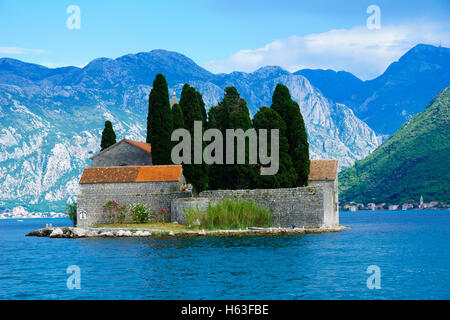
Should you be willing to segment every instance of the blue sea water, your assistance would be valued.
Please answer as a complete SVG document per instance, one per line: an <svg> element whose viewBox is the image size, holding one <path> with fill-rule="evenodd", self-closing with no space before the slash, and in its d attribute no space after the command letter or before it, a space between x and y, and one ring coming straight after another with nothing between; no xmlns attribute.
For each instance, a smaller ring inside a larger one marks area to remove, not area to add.
<svg viewBox="0 0 450 320"><path fill-rule="evenodd" d="M26 233L52 222L54 226L69 226L71 221L63 219L0 220L0 299L450 299L450 211L369 212L341 213L341 224L353 228L337 233L277 236L201 238L125 239L57 239L25 237ZM81 289L68 289L66 283L69 276L66 272L70 265L78 265L81 272ZM366 284L368 276L367 267L377 265L381 271L381 288L369 290Z"/></svg>

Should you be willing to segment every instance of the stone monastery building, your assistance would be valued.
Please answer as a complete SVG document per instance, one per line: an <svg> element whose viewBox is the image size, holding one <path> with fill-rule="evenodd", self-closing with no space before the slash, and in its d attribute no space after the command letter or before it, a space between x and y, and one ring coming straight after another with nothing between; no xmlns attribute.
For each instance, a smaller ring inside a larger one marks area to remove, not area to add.
<svg viewBox="0 0 450 320"><path fill-rule="evenodd" d="M77 200L77 226L82 227L89 227L102 223L110 223L109 218L103 211L103 206L109 201L116 201L122 205L139 204L145 204L157 212L161 208L167 209L166 221L174 221L183 223L181 207L187 207L198 199L203 203L227 197L251 199L262 205L266 206L273 212L276 226L289 227L293 225L318 228L336 227L339 223L338 210L337 169L338 165L337 160L311 160L311 169L308 187L284 189L250 190L210 190L200 193L200 198L193 198L191 190L188 190L181 165L168 165L160 166L152 165L151 144L123 139L115 144L91 157L92 165L85 169L80 180L80 193Z"/></svg>

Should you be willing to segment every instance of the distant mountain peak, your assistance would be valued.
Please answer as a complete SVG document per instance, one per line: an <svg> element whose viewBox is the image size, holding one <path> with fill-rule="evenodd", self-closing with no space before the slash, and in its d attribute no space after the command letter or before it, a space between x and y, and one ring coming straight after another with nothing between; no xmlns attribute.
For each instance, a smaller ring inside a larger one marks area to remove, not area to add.
<svg viewBox="0 0 450 320"><path fill-rule="evenodd" d="M359 118L363 120L380 135L392 134L411 116L423 110L424 106L443 88L450 85L450 49L427 44L419 44L407 51L398 61L391 63L383 74L372 80L362 81L348 72L337 72L330 70L316 70L306 69L295 72L304 76L328 98L336 102L342 103L351 108Z"/></svg>
<svg viewBox="0 0 450 320"><path fill-rule="evenodd" d="M251 75L253 75L263 77L269 77L275 75L288 75L291 73L278 66L264 66L251 73Z"/></svg>
<svg viewBox="0 0 450 320"><path fill-rule="evenodd" d="M450 53L450 48L425 44L418 44L405 53L399 60L399 62L413 61L420 61L433 62L440 61L447 58Z"/></svg>

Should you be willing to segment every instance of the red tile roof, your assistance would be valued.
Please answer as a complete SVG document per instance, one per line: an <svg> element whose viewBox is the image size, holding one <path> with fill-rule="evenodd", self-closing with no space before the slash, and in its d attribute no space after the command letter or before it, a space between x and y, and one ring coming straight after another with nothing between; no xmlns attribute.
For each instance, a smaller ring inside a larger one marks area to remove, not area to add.
<svg viewBox="0 0 450 320"><path fill-rule="evenodd" d="M182 172L182 165L168 165L164 166L135 166L113 167L86 167L80 180L80 184L114 183L139 182L166 181L178 181Z"/></svg>
<svg viewBox="0 0 450 320"><path fill-rule="evenodd" d="M338 160L311 160L310 169L309 180L334 180L337 178L338 166Z"/></svg>
<svg viewBox="0 0 450 320"><path fill-rule="evenodd" d="M140 167L136 180L140 182L145 181L178 181L182 172L182 165L167 165L165 166L152 166Z"/></svg>

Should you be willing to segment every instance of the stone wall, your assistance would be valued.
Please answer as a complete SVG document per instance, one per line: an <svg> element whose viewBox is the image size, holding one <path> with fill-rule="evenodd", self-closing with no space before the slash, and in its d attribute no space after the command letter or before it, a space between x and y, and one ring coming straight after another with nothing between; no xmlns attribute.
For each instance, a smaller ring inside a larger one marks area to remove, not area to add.
<svg viewBox="0 0 450 320"><path fill-rule="evenodd" d="M110 223L109 215L103 212L103 206L109 201L113 200L123 205L127 205L140 203L148 206L156 212L161 208L168 209L166 221L176 221L180 223L185 223L185 217L182 208L186 208L199 206L200 211L205 210L210 202L215 202L224 198L253 200L259 204L268 207L274 215L275 227L287 228L292 226L310 228L331 228L339 226L339 213L337 207L337 191L332 183L319 183L313 186L299 188L283 189L235 190L224 190L204 191L199 194L200 198L192 198L192 192L178 192L178 182L136 182L128 183L81 184L77 202L78 218L78 227L90 227L96 224Z"/></svg>
<svg viewBox="0 0 450 320"><path fill-rule="evenodd" d="M331 215L327 215L326 218L329 219L328 223L339 225L338 224L339 219L338 214L339 210L338 191L338 181L336 177L336 180L310 180L309 183L310 186L320 186L324 187L329 188L329 193L328 191L327 195L331 194L331 198L333 210L333 214Z"/></svg>
<svg viewBox="0 0 450 320"><path fill-rule="evenodd" d="M77 210L78 218L77 227L90 227L96 224L107 223L111 223L107 213L103 213L103 206L109 201L115 201L122 205L138 204L144 204L150 207L156 212L161 208L169 209L165 220L170 220L170 213L172 200L179 198L184 198L193 196L191 192L178 192L178 182L137 182L133 183L115 183L93 184L80 184L80 193L77 200ZM85 216L86 219L81 219Z"/></svg>
<svg viewBox="0 0 450 320"><path fill-rule="evenodd" d="M253 200L259 204L268 207L274 216L275 227L290 227L294 224L296 227L315 228L323 227L328 228L339 226L339 216L333 201L333 189L323 185L317 185L308 187L285 189L236 190L226 190L206 191L200 192L200 197L215 199L220 199L224 198Z"/></svg>
<svg viewBox="0 0 450 320"><path fill-rule="evenodd" d="M147 152L144 150L125 141L122 142L111 148L96 156L92 160L92 167L126 166L141 166L152 165L152 158L151 153Z"/></svg>

